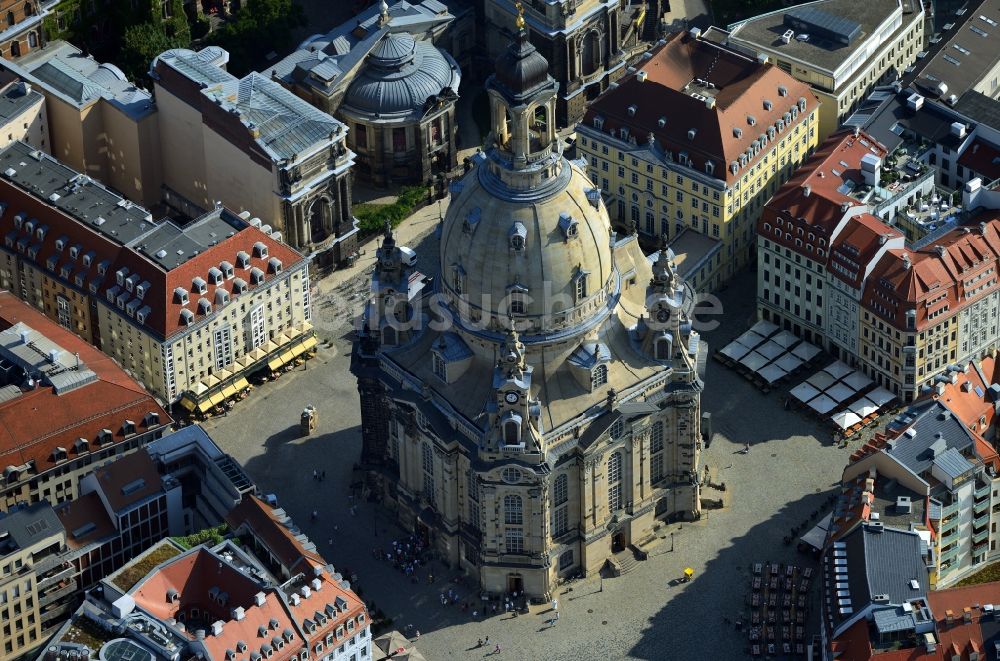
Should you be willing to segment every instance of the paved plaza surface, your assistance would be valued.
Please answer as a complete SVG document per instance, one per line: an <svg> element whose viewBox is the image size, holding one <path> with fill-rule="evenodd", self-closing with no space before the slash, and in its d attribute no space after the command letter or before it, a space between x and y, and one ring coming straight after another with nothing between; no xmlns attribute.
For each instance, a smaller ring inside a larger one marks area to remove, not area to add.
<svg viewBox="0 0 1000 661"><path fill-rule="evenodd" d="M713 414L715 437L702 457L731 496L727 509L708 511L702 521L664 527L662 541L629 574L613 579L586 578L568 583L558 596L560 619L551 627L549 607L533 607L530 615L477 617L455 606L441 607L439 599L457 573L436 563L430 568L435 583L422 571L416 584L373 556L373 548L387 546L404 535L387 514L369 503L358 503L353 512L349 494L353 465L360 453L358 397L354 380L348 370L350 355L348 315L361 307L368 268L360 265L354 273L338 274L319 284L316 317L318 331L328 342L308 364L256 389L227 416L209 420L205 426L216 441L244 465L264 493L276 493L280 502L339 570L356 574L362 594L393 619L396 629L410 625L422 634L417 646L429 659L476 658L492 654L494 643L501 643L500 659L634 658L638 659L743 658L747 648L746 636L725 623L739 618L749 586L749 564L758 561L796 562L807 567L812 561L781 540L825 505L836 487L849 450L836 448L829 430L798 412L783 410L784 390L765 395L734 372L710 360L702 406ZM720 294L725 310L719 330L705 334L714 351L744 330L753 319L753 274L741 274L730 288ZM436 207L421 229L406 227L409 242L423 252L421 264L434 262ZM319 430L310 437L299 436L298 416L306 404L318 407ZM671 586L688 565L696 570L691 583ZM459 592L471 602L477 598L470 587L458 586ZM489 636L490 647L476 648L477 639ZM312 470L325 471L326 480L316 482ZM749 441L750 455L737 453ZM814 621L818 595L813 587Z"/></svg>

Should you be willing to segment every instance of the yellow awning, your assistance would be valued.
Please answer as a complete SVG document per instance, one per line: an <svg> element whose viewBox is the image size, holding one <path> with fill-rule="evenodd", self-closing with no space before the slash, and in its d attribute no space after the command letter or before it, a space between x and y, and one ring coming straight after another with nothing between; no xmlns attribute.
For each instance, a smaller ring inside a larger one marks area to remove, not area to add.
<svg viewBox="0 0 1000 661"><path fill-rule="evenodd" d="M302 345L304 350L308 350L313 348L318 345L318 340L315 336L311 336L304 341Z"/></svg>
<svg viewBox="0 0 1000 661"><path fill-rule="evenodd" d="M212 407L212 403L208 400L203 400L198 406L198 412L204 413L208 412Z"/></svg>
<svg viewBox="0 0 1000 661"><path fill-rule="evenodd" d="M222 388L221 392L222 396L227 399L233 396L237 393L237 389L235 384L230 384Z"/></svg>
<svg viewBox="0 0 1000 661"><path fill-rule="evenodd" d="M241 376L242 377L238 377L234 383L234 387L239 391L249 387L249 382L245 378Z"/></svg>
<svg viewBox="0 0 1000 661"><path fill-rule="evenodd" d="M212 405L218 405L220 404L225 400L221 392L216 392L209 397L209 400Z"/></svg>
<svg viewBox="0 0 1000 661"><path fill-rule="evenodd" d="M191 412L195 411L197 407L197 403L190 399L185 395L180 399L179 404L185 409Z"/></svg>
<svg viewBox="0 0 1000 661"><path fill-rule="evenodd" d="M281 354L280 359L282 363L287 363L294 358L292 351L288 350Z"/></svg>
<svg viewBox="0 0 1000 661"><path fill-rule="evenodd" d="M268 368L273 371L281 367L283 361L282 361L280 357L276 357L271 359L268 363Z"/></svg>

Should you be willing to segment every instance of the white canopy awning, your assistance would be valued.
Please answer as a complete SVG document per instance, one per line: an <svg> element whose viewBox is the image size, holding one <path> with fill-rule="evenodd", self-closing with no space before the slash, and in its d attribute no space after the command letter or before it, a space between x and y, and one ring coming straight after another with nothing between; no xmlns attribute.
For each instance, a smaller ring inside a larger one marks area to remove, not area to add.
<svg viewBox="0 0 1000 661"><path fill-rule="evenodd" d="M769 364L759 371L759 374L767 383L772 384L786 376L787 372L775 364Z"/></svg>
<svg viewBox="0 0 1000 661"><path fill-rule="evenodd" d="M838 380L853 372L851 368L841 361L837 360L822 369Z"/></svg>
<svg viewBox="0 0 1000 661"><path fill-rule="evenodd" d="M803 364L803 361L791 353L786 353L778 358L774 363L787 372L792 372Z"/></svg>
<svg viewBox="0 0 1000 661"><path fill-rule="evenodd" d="M854 391L842 383L837 382L825 391L825 394L838 403L845 402L854 396Z"/></svg>
<svg viewBox="0 0 1000 661"><path fill-rule="evenodd" d="M835 378L825 371L821 371L814 374L806 381L821 391L825 390L831 386L836 380Z"/></svg>
<svg viewBox="0 0 1000 661"><path fill-rule="evenodd" d="M808 402L808 406L820 414L825 414L832 410L836 407L836 402L826 395L821 393L819 396Z"/></svg>
<svg viewBox="0 0 1000 661"><path fill-rule="evenodd" d="M866 417L877 411L879 407L865 396L847 406L849 409L862 418Z"/></svg>
<svg viewBox="0 0 1000 661"><path fill-rule="evenodd" d="M757 372L766 365L768 364L769 360L765 357L755 351L749 353L738 361L753 372Z"/></svg>
<svg viewBox="0 0 1000 661"><path fill-rule="evenodd" d="M747 330L736 339L742 344L751 348L755 348L764 342L767 339L751 330Z"/></svg>
<svg viewBox="0 0 1000 661"><path fill-rule="evenodd" d="M849 410L845 410L837 413L831 416L831 419L840 429L845 430L860 422L861 418L856 414Z"/></svg>
<svg viewBox="0 0 1000 661"><path fill-rule="evenodd" d="M773 341L768 341L756 349L756 351L770 360L774 360L775 359L784 353L784 349Z"/></svg>
<svg viewBox="0 0 1000 661"><path fill-rule="evenodd" d="M893 394L881 386L871 392L866 394L866 397L880 407L884 406L897 397Z"/></svg>
<svg viewBox="0 0 1000 661"><path fill-rule="evenodd" d="M766 338L771 336L779 330L779 327L771 322L764 320L759 320L749 329L752 331Z"/></svg>
<svg viewBox="0 0 1000 661"><path fill-rule="evenodd" d="M793 348L792 353L799 358L808 362L822 351L819 348L807 342L803 342Z"/></svg>
<svg viewBox="0 0 1000 661"><path fill-rule="evenodd" d="M788 348L800 341L798 337L785 329L773 337L772 340L784 348Z"/></svg>
<svg viewBox="0 0 1000 661"><path fill-rule="evenodd" d="M733 360L739 360L752 350L738 341L739 340L735 340L720 350L722 354Z"/></svg>
<svg viewBox="0 0 1000 661"><path fill-rule="evenodd" d="M800 401L804 403L809 401L821 393L820 391L807 382L803 382L791 389L790 394Z"/></svg>
<svg viewBox="0 0 1000 661"><path fill-rule="evenodd" d="M873 381L860 372L856 371L841 379L844 383L852 388L856 391L860 391L863 390L873 383Z"/></svg>

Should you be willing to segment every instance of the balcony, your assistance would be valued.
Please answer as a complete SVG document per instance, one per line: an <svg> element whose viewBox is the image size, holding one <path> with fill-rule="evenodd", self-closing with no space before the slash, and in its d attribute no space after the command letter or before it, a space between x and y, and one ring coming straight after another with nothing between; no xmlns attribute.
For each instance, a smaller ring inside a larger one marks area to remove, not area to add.
<svg viewBox="0 0 1000 661"><path fill-rule="evenodd" d="M59 581L70 577L74 574L75 568L71 565L66 567L54 569L51 573L44 575L38 575L37 580L38 589L42 589Z"/></svg>
<svg viewBox="0 0 1000 661"><path fill-rule="evenodd" d="M973 534L972 538L973 544L978 544L985 541L989 539L989 530L985 530Z"/></svg>
<svg viewBox="0 0 1000 661"><path fill-rule="evenodd" d="M979 486L975 489L974 496L976 500L989 496L991 491L991 484L987 483Z"/></svg>
<svg viewBox="0 0 1000 661"><path fill-rule="evenodd" d="M984 514L973 519L973 524L974 528L978 528L989 525L990 516L988 512Z"/></svg>
<svg viewBox="0 0 1000 661"><path fill-rule="evenodd" d="M71 580L61 587L56 588L44 593L39 596L39 604L44 607L45 605L50 604L62 598L75 593L79 587L75 580Z"/></svg>
<svg viewBox="0 0 1000 661"><path fill-rule="evenodd" d="M973 557L980 556L986 554L989 550L989 542L981 542L981 543L973 545L972 552Z"/></svg>
<svg viewBox="0 0 1000 661"><path fill-rule="evenodd" d="M984 512L988 512L990 508L990 499L983 499L985 500L975 501L973 505L973 509L974 513L979 514Z"/></svg>
<svg viewBox="0 0 1000 661"><path fill-rule="evenodd" d="M516 453L521 454L526 452L526 446L524 442L516 444L504 444L499 447L500 451L506 453Z"/></svg>
<svg viewBox="0 0 1000 661"><path fill-rule="evenodd" d="M942 519L946 519L950 516L957 514L959 507L959 502L957 501L949 505L942 506L941 513Z"/></svg>
<svg viewBox="0 0 1000 661"><path fill-rule="evenodd" d="M959 550L959 544L955 544L940 554L940 559L942 563L951 563L955 559L957 555Z"/></svg>
<svg viewBox="0 0 1000 661"><path fill-rule="evenodd" d="M941 526L942 534L945 534L946 530L957 527L960 519L957 515L953 515L946 519L941 521Z"/></svg>

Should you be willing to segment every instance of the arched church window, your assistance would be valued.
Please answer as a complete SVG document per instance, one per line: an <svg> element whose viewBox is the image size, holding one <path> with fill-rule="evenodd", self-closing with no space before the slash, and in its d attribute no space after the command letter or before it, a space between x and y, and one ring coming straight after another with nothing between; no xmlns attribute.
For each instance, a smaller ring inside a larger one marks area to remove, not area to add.
<svg viewBox="0 0 1000 661"><path fill-rule="evenodd" d="M658 360L667 360L669 357L669 344L670 344L666 338L660 337L662 338L657 339L655 346L655 358Z"/></svg>
<svg viewBox="0 0 1000 661"><path fill-rule="evenodd" d="M556 507L568 501L568 478L566 474L561 474L555 480L553 488L553 503Z"/></svg>
<svg viewBox="0 0 1000 661"><path fill-rule="evenodd" d="M513 485L521 481L522 474L518 469L509 467L503 469L502 476L503 481Z"/></svg>
<svg viewBox="0 0 1000 661"><path fill-rule="evenodd" d="M505 422L503 427L504 437L504 442L509 445L515 445L520 443L520 438L521 428L518 420L512 419Z"/></svg>

